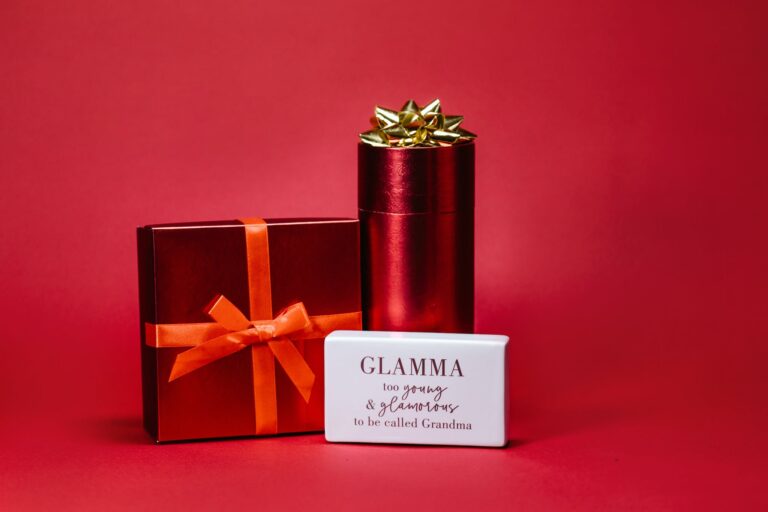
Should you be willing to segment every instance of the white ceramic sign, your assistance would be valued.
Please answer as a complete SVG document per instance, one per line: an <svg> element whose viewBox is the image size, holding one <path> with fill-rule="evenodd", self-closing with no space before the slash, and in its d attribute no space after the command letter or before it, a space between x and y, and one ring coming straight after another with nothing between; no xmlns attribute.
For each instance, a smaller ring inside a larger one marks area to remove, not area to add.
<svg viewBox="0 0 768 512"><path fill-rule="evenodd" d="M490 335L358 331L335 331L325 338L325 437L330 442L358 442L485 446L500 447L507 443L507 403L506 356L507 336Z"/></svg>

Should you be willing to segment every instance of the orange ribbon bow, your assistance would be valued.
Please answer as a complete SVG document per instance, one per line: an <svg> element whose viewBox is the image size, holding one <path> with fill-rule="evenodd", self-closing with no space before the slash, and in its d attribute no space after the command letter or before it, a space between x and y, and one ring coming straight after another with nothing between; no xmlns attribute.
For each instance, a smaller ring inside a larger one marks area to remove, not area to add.
<svg viewBox="0 0 768 512"><path fill-rule="evenodd" d="M299 333L311 327L311 322L303 303L299 302L287 308L272 321L249 321L225 296L219 295L206 312L221 326L229 332L204 342L178 355L171 371L169 382L210 363L258 343L263 343L267 345L253 348L257 350L268 349L280 364L305 401L309 401L311 391L314 384L315 375L295 346L288 337Z"/></svg>

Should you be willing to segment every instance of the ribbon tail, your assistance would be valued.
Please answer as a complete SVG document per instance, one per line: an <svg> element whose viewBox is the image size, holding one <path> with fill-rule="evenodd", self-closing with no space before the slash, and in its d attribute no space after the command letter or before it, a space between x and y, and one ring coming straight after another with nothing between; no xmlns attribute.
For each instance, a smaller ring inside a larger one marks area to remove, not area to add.
<svg viewBox="0 0 768 512"><path fill-rule="evenodd" d="M262 343L251 347L253 370L253 381L255 412L255 433L258 435L277 434L277 399L274 356L268 347Z"/></svg>
<svg viewBox="0 0 768 512"><path fill-rule="evenodd" d="M315 380L315 375L314 373L296 347L290 340L282 339L283 340L270 341L268 344L270 350L301 395L305 402L309 402L311 393Z"/></svg>
<svg viewBox="0 0 768 512"><path fill-rule="evenodd" d="M178 354L171 371L169 382L189 373L217 360L246 348L246 346L239 341L237 334L227 334L210 340L190 349Z"/></svg>

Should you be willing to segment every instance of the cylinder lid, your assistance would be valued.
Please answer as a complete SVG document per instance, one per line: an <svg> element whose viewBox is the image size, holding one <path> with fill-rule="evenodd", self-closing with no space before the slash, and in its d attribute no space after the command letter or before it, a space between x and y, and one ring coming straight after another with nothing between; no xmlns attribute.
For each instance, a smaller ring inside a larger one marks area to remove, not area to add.
<svg viewBox="0 0 768 512"><path fill-rule="evenodd" d="M448 146L436 147L380 147L358 143L358 205L361 210L403 214L437 212L451 212L474 208L474 161L475 145L473 141Z"/></svg>

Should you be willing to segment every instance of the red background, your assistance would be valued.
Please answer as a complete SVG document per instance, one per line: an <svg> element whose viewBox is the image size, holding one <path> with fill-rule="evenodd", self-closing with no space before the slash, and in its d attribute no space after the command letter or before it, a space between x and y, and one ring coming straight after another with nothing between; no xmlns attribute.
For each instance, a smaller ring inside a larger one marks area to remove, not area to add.
<svg viewBox="0 0 768 512"><path fill-rule="evenodd" d="M2 339L0 363L0 507L7 509L231 508L326 507L362 510L481 508L604 510L758 509L768 505L764 491L766 443L766 252L767 13L763 2L322 2L59 2L5 0L0 6L0 114ZM440 96L447 112L466 115L466 127L480 135L477 150L477 329L511 335L514 443L506 450L326 445L320 435L153 446L141 430L135 243L135 225L154 222L264 216L355 215L356 133L363 129L375 103L396 107L409 97L424 102Z"/></svg>

